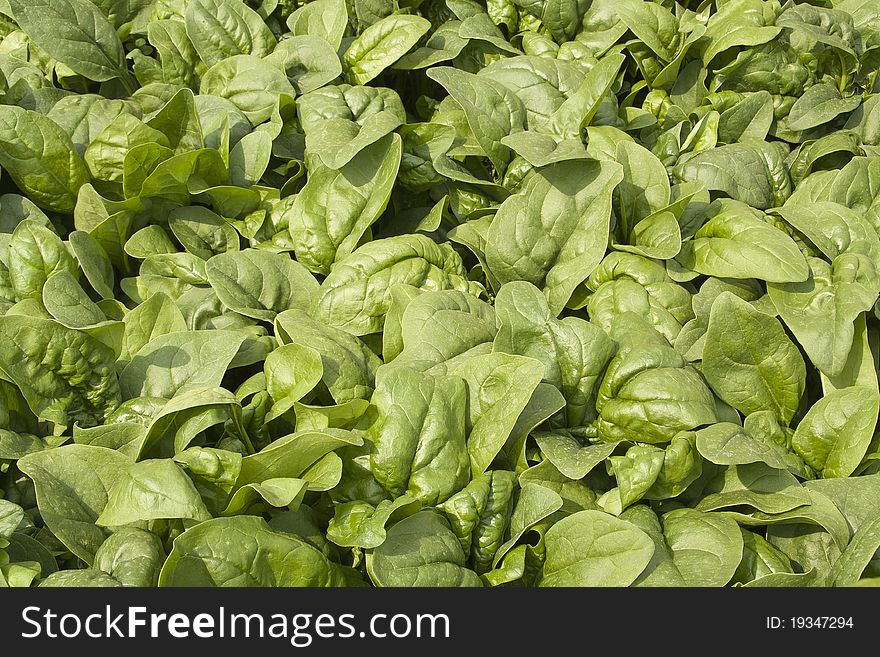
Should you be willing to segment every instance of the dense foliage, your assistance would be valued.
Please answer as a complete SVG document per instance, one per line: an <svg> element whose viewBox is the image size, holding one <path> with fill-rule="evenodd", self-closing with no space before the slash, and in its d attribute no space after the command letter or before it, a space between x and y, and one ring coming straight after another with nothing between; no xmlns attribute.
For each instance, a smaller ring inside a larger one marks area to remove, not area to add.
<svg viewBox="0 0 880 657"><path fill-rule="evenodd" d="M870 585L880 573L880 444L877 438L880 257L880 4L875 0L657 0L316 0L300 5L287 0L0 0L0 583L16 586L334 585Z"/></svg>

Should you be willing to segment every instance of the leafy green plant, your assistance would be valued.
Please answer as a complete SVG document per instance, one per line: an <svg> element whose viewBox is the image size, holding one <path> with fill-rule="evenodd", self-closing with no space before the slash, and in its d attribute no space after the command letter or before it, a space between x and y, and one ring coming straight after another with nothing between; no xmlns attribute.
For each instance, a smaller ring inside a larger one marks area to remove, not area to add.
<svg viewBox="0 0 880 657"><path fill-rule="evenodd" d="M3 0L0 14L0 585L23 586L849 586L880 582L880 388L880 4L872 0L488 0L304 0L295 2L224 0Z"/></svg>

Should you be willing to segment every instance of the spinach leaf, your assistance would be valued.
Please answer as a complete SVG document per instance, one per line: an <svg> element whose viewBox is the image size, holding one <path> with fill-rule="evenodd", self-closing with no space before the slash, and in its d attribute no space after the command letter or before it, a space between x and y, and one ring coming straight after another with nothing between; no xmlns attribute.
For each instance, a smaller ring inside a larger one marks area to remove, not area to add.
<svg viewBox="0 0 880 657"><path fill-rule="evenodd" d="M870 586L880 581L876 503L880 500L880 86L880 12L876 1L677 0L189 0L7 0L0 12L0 586L636 586Z"/></svg>

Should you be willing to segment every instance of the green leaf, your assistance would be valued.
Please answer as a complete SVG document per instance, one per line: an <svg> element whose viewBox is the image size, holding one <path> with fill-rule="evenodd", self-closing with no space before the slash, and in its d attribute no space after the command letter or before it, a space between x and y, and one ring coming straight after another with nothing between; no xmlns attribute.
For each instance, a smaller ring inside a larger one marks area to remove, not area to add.
<svg viewBox="0 0 880 657"><path fill-rule="evenodd" d="M75 277L77 273L76 263L57 234L45 226L34 220L26 219L17 225L8 244L7 261L11 269L8 280L17 301L27 298L41 299L43 287L50 276L56 273L65 272Z"/></svg>
<svg viewBox="0 0 880 657"><path fill-rule="evenodd" d="M89 564L94 562L96 553L107 536L106 531L95 524L107 504L109 493L131 463L130 459L114 450L86 445L67 445L26 456L18 461L18 467L33 480L41 516L49 529L71 552Z"/></svg>
<svg viewBox="0 0 880 657"><path fill-rule="evenodd" d="M287 477L300 477L321 458L337 449L353 445L358 446L363 444L362 439L347 431L336 429L326 429L319 431L300 431L280 438L258 452L244 457L241 466L241 473L236 483L238 487L252 483L261 483L271 479Z"/></svg>
<svg viewBox="0 0 880 657"><path fill-rule="evenodd" d="M102 526L118 526L144 521L182 518L205 521L211 517L204 505L194 485L179 466L169 459L146 460L132 465L118 478L109 492L107 504L95 522Z"/></svg>
<svg viewBox="0 0 880 657"><path fill-rule="evenodd" d="M703 373L713 390L726 402L744 414L765 410L773 411L782 423L787 425L794 416L805 388L805 364L797 348L788 338L778 320L762 313L731 293L725 292L717 298L712 307L703 355Z"/></svg>
<svg viewBox="0 0 880 657"><path fill-rule="evenodd" d="M576 286L585 280L602 259L607 244L611 209L612 190L622 179L621 167L613 163L575 160L554 164L542 169L529 179L523 190L504 201L492 222L486 243L486 262L494 277L501 283L518 280L527 281L544 290L552 313L556 315L569 300Z"/></svg>
<svg viewBox="0 0 880 657"><path fill-rule="evenodd" d="M301 95L319 88L339 77L342 73L342 66L334 50L325 39L315 35L300 35L282 40L272 53L265 58L266 61L279 65L286 73L297 94Z"/></svg>
<svg viewBox="0 0 880 657"><path fill-rule="evenodd" d="M110 575L98 570L88 569L76 570L61 571L53 573L46 578L40 581L39 587L53 588L54 587L69 587L74 588L87 587L91 588L104 587L117 587L122 586L122 583Z"/></svg>
<svg viewBox="0 0 880 657"><path fill-rule="evenodd" d="M629 231L641 220L653 213L666 207L670 201L670 189L669 178L665 168L660 160L648 150L634 142L620 141L617 146L616 159L623 168L623 179L617 188L618 213L624 234L628 236Z"/></svg>
<svg viewBox="0 0 880 657"><path fill-rule="evenodd" d="M398 14L393 14L374 23L362 32L348 47L344 54L344 61L346 65L346 78L353 84L366 84L406 53L431 27L430 22L418 16Z"/></svg>
<svg viewBox="0 0 880 657"><path fill-rule="evenodd" d="M201 94L215 95L226 99L233 103L246 117L255 126L270 119L282 93L292 96L296 93L286 75L280 70L272 66L268 66L259 57L249 54L238 54L231 57L219 60L205 72L201 79L199 90ZM239 0L226 0L228 4L235 3L244 6Z"/></svg>
<svg viewBox="0 0 880 657"><path fill-rule="evenodd" d="M159 583L160 587L197 586L211 587L220 586L281 586L296 587L339 586L344 584L341 568L332 563L317 549L301 538L294 535L272 531L262 518L251 516L240 516L231 518L216 518L199 524L178 536L160 574Z"/></svg>
<svg viewBox="0 0 880 657"><path fill-rule="evenodd" d="M222 303L232 310L253 318L271 322L279 312L293 308L305 310L310 308L317 293L319 285L312 275L300 264L285 254L275 254L249 249L215 255L204 265L207 278Z"/></svg>
<svg viewBox="0 0 880 657"><path fill-rule="evenodd" d="M620 349L610 362L598 391L596 406L599 416L597 431L600 438L607 443L628 440L649 443L667 443L679 433L716 421L716 404L711 391L698 373L689 366L684 358L669 345L663 336L632 312L622 313L611 336L620 342Z"/></svg>
<svg viewBox="0 0 880 657"><path fill-rule="evenodd" d="M123 320L125 327L120 361L127 362L143 347L153 339L166 334L185 331L187 327L184 317L180 310L167 295L159 292L150 297L130 312L126 314Z"/></svg>
<svg viewBox="0 0 880 657"><path fill-rule="evenodd" d="M401 141L396 135L389 135L367 146L339 169L319 165L310 169L307 183L292 204L290 230L297 259L317 273L328 274L335 260L342 261L354 251L366 232L385 210L397 174L402 152Z"/></svg>
<svg viewBox="0 0 880 657"><path fill-rule="evenodd" d="M266 357L264 368L267 391L274 401L272 409L266 417L267 421L279 416L291 408L311 391L322 379L324 371L320 353L313 348L294 343L276 348Z"/></svg>
<svg viewBox="0 0 880 657"><path fill-rule="evenodd" d="M225 59L236 55L245 54L261 57L268 55L276 45L276 40L271 31L256 12L239 0L195 0L186 4L184 16L187 35L204 63L210 67Z"/></svg>
<svg viewBox="0 0 880 657"><path fill-rule="evenodd" d="M411 497L405 495L394 500L383 500L376 507L364 502L347 502L336 506L334 517L330 521L327 532L327 539L342 547L360 547L366 549L376 548L384 543L387 536L386 525L418 511L421 505Z"/></svg>
<svg viewBox="0 0 880 657"><path fill-rule="evenodd" d="M47 210L69 213L73 210L80 187L89 181L89 172L80 155L76 153L68 135L52 120L36 112L4 104L0 109L0 164L9 174L18 186L37 205ZM79 0L84 4L91 4L84 0Z"/></svg>
<svg viewBox="0 0 880 657"><path fill-rule="evenodd" d="M880 396L875 389L858 386L833 391L815 403L798 425L792 440L792 448L803 458L805 462L826 477L846 477L852 474L864 457L872 438L880 408Z"/></svg>
<svg viewBox="0 0 880 657"><path fill-rule="evenodd" d="M606 443L582 446L577 440L570 436L545 432L535 432L534 437L543 454L564 475L575 480L583 479L588 473L610 456L617 447L618 443Z"/></svg>
<svg viewBox="0 0 880 657"><path fill-rule="evenodd" d="M543 363L531 358L498 353L473 357L451 372L466 379L468 394L468 435L467 448L470 455L472 476L480 475L487 470L510 436L516 421L525 408L542 378L544 371Z"/></svg>
<svg viewBox="0 0 880 657"><path fill-rule="evenodd" d="M392 290L392 296L396 301L405 299L411 292L416 295L406 301L400 320L399 337L401 350L395 356L392 350L382 349L386 361L393 361L395 366L404 365L413 369L434 374L448 374L467 363L474 357L485 354L491 349L491 342L497 333L495 312L490 305L469 294L453 290L420 293L414 287L401 285ZM383 337L393 332L389 319L386 319ZM392 302L391 312L394 312L396 303Z"/></svg>
<svg viewBox="0 0 880 657"><path fill-rule="evenodd" d="M695 153L690 158L681 158L674 168L674 181L690 182L695 181L703 183L707 189L722 192L735 199L761 210L780 205L790 193L790 182L785 171L778 171L777 154L769 146L737 143L725 145Z"/></svg>
<svg viewBox="0 0 880 657"><path fill-rule="evenodd" d="M721 422L696 432L696 446L700 454L709 461L718 465L737 465L762 462L773 468L784 469L788 467L789 455L784 448L775 442L762 436L753 436L741 427L731 423Z"/></svg>
<svg viewBox="0 0 880 657"><path fill-rule="evenodd" d="M830 577L832 586L851 586L856 584L861 577L863 572L873 558L876 552L880 547L880 519L876 519L858 530L850 543L832 567Z"/></svg>
<svg viewBox="0 0 880 657"><path fill-rule="evenodd" d="M10 0L9 5L17 22L33 42L52 57L65 65L78 74L95 81L105 81L118 78L129 91L133 90L125 60L125 52L114 27L94 4L86 0L39 0L35 2L22 2L18 0Z"/></svg>
<svg viewBox="0 0 880 657"><path fill-rule="evenodd" d="M160 569L166 558L165 550L159 537L153 533L132 527L119 529L109 536L96 552L94 565L95 569L106 573L124 586L153 587L157 586Z"/></svg>
<svg viewBox="0 0 880 657"><path fill-rule="evenodd" d="M803 94L792 106L786 120L786 125L789 130L797 131L810 129L826 123L841 114L853 111L861 102L861 98L857 96L843 97L836 85L829 83L818 83L805 90Z"/></svg>
<svg viewBox="0 0 880 657"><path fill-rule="evenodd" d="M834 377L840 374L846 366L853 345L856 318L873 306L878 290L860 274L866 268L873 275L873 268L866 259L855 254L846 254L836 257L831 265L817 258L808 259L811 277L802 283L768 284L769 297L780 316L798 340L814 365L826 376Z"/></svg>
<svg viewBox="0 0 880 657"><path fill-rule="evenodd" d="M243 333L231 331L184 331L159 335L140 348L120 374L119 383L122 394L126 399L139 396L161 397L168 399L185 390L200 387L218 386L245 337Z"/></svg>
<svg viewBox="0 0 880 657"><path fill-rule="evenodd" d="M315 349L319 352L323 371L322 380L336 403L346 403L354 399L368 399L373 391L376 371L381 364L380 360L363 341L342 330L320 323L303 311L289 310L279 314L276 318L276 334L281 342L295 344L305 349Z"/></svg>
<svg viewBox="0 0 880 657"><path fill-rule="evenodd" d="M314 310L317 319L356 335L364 335L380 330L391 301L391 287L397 283L404 283L427 289L454 289L478 295L479 285L466 279L464 269L458 254L448 247L439 245L423 235L414 234L373 241L365 244L336 264L321 286Z"/></svg>
<svg viewBox="0 0 880 657"><path fill-rule="evenodd" d="M0 353L0 371L18 386L32 411L39 417L64 426L76 422L82 426L92 426L101 423L120 401L120 386L114 369L115 355L111 349L86 333L65 327L55 321L31 317L6 315L0 319L0 333L6 346Z"/></svg>
<svg viewBox="0 0 880 657"><path fill-rule="evenodd" d="M450 67L437 67L431 69L427 75L444 87L451 96L461 105L474 136L499 175L504 172L511 158L509 148L501 143L502 137L525 128L525 110L519 98L503 85L487 77L478 76Z"/></svg>
<svg viewBox="0 0 880 657"><path fill-rule="evenodd" d="M468 405L467 388L464 380L457 377L436 377L401 367L385 367L377 373L376 390L371 401L379 416L365 437L373 446L369 467L377 481L395 497L405 493L429 505L443 501L466 485L472 467L466 437L465 415Z"/></svg>
<svg viewBox="0 0 880 657"><path fill-rule="evenodd" d="M595 418L593 407L599 379L614 351L613 343L600 328L577 317L568 317L558 320L552 316L546 298L537 288L526 282L513 281L504 285L497 293L495 305L499 325L492 350L531 357L541 361L545 367L543 380L556 386L566 399L566 411L569 427Z"/></svg>
<svg viewBox="0 0 880 657"><path fill-rule="evenodd" d="M587 510L578 512L559 521L548 530L545 538L547 554L542 576L539 582L539 586L626 586L635 581L649 563L654 552L654 546L649 536L633 524L616 518L603 512Z"/></svg>
<svg viewBox="0 0 880 657"><path fill-rule="evenodd" d="M287 17L287 26L295 36L313 35L322 38L335 50L339 48L347 26L348 20L347 8L344 0L316 0L298 8Z"/></svg>
<svg viewBox="0 0 880 657"><path fill-rule="evenodd" d="M0 500L0 537L4 540L9 538L14 533L25 516L24 510L18 505L6 500Z"/></svg>
<svg viewBox="0 0 880 657"><path fill-rule="evenodd" d="M677 259L687 268L709 276L740 278L757 278L774 283L798 283L806 280L809 274L807 263L793 240L780 230L756 217L752 209L739 205L726 212L722 211L711 219L696 232L692 240L682 244L682 250Z"/></svg>
<svg viewBox="0 0 880 657"><path fill-rule="evenodd" d="M720 514L705 513L692 509L679 509L663 515L663 528L665 539L672 552L672 560L688 586L722 586L729 582L741 560L743 548L743 538L739 528L734 521Z"/></svg>
<svg viewBox="0 0 880 657"><path fill-rule="evenodd" d="M388 530L386 541L367 554L367 568L371 579L375 585L384 587L388 586L473 587L482 585L477 573L465 567L465 556L457 539L441 516L435 512L426 510L407 517Z"/></svg>

